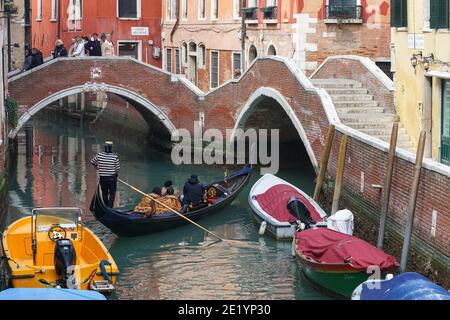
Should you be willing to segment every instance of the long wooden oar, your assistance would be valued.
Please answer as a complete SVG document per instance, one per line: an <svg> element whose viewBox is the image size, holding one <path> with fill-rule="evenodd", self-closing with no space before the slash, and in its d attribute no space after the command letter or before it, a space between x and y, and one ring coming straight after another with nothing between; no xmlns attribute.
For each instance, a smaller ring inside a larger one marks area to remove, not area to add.
<svg viewBox="0 0 450 320"><path fill-rule="evenodd" d="M147 194L133 186L125 182L120 179L118 179L118 181L127 186L133 190L150 199L163 206L169 210L170 211L176 214L180 217L193 224L204 231L210 234L221 241L231 241L233 240L228 240L220 237L214 233L203 227L192 220L188 218L184 215L171 208L165 204L159 201L153 197Z"/></svg>

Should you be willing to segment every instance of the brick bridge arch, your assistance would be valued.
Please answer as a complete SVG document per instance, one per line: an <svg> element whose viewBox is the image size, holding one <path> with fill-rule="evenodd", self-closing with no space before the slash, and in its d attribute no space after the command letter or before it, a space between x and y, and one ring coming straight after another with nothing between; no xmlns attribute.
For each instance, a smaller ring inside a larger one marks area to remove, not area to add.
<svg viewBox="0 0 450 320"><path fill-rule="evenodd" d="M213 128L225 131L243 125L246 119L262 101L267 104L277 104L281 109L265 111L265 119L273 118L271 113L286 115L304 145L313 166L316 170L319 156L323 147L323 135L333 117L331 98L322 90L315 88L310 81L291 61L281 57L272 56L257 58L239 79L230 80L208 93L204 93L182 76L175 75L128 57L112 57L60 58L47 63L32 70L13 77L9 81L9 94L19 103L19 125L8 133L12 139L24 124L34 115L50 103L62 97L81 92L105 91L117 94L133 104L156 131L164 131L169 140L171 132L182 127L194 133L195 121L203 120L203 130ZM91 79L91 68L99 68L102 70L100 79Z"/></svg>

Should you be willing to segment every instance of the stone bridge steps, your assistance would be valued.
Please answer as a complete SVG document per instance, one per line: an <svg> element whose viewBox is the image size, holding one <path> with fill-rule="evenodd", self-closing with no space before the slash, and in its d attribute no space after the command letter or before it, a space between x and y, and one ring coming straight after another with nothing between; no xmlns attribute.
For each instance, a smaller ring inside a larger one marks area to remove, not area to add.
<svg viewBox="0 0 450 320"><path fill-rule="evenodd" d="M329 94L335 106L340 119L346 125L376 138L389 142L393 123L398 121L397 115L389 113L380 104L362 83L351 79L311 79L312 83L318 87L325 89ZM405 129L400 125L398 140L398 147L414 151L414 146Z"/></svg>

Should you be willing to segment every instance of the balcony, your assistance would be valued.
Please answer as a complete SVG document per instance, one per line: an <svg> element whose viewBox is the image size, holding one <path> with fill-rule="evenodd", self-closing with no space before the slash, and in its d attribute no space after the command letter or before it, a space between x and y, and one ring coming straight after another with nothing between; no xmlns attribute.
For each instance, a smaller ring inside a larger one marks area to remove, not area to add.
<svg viewBox="0 0 450 320"><path fill-rule="evenodd" d="M243 16L247 24L257 24L258 22L258 8L256 7L253 7L249 8L244 8L242 9L243 13Z"/></svg>
<svg viewBox="0 0 450 320"><path fill-rule="evenodd" d="M362 7L353 5L349 6L328 5L326 8L326 12L325 23L349 23L362 24Z"/></svg>
<svg viewBox="0 0 450 320"><path fill-rule="evenodd" d="M263 18L265 23L278 23L278 10L277 6L268 6L270 7L265 7L261 8L261 12L263 13Z"/></svg>

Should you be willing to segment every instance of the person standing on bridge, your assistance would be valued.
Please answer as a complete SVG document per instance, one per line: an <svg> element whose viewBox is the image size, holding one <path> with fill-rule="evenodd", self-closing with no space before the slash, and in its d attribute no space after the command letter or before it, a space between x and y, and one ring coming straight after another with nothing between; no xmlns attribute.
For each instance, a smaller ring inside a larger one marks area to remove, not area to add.
<svg viewBox="0 0 450 320"><path fill-rule="evenodd" d="M57 39L55 43L55 47L54 51L52 51L53 58L66 57L68 56L68 53L65 47L64 46L63 42L61 39Z"/></svg>
<svg viewBox="0 0 450 320"><path fill-rule="evenodd" d="M85 55L85 42L80 36L76 36L75 39L75 44L73 53L73 57L84 57Z"/></svg>
<svg viewBox="0 0 450 320"><path fill-rule="evenodd" d="M97 153L93 159L92 158L91 163L96 168L99 174L103 200L106 206L112 208L114 205L115 196L117 187L117 182L118 174L120 169L120 165L119 158L117 154L112 152L113 142L106 141L104 147L104 152Z"/></svg>
<svg viewBox="0 0 450 320"><path fill-rule="evenodd" d="M102 54L102 45L100 41L97 33L93 33L92 37L86 44L86 49L88 52L90 57L91 56L101 56Z"/></svg>
<svg viewBox="0 0 450 320"><path fill-rule="evenodd" d="M32 58L31 61L31 69L35 68L43 64L44 62L43 56L41 51L36 48L32 48L31 53Z"/></svg>
<svg viewBox="0 0 450 320"><path fill-rule="evenodd" d="M102 56L114 56L115 54L114 45L111 39L111 35L109 34L107 34L102 44Z"/></svg>

